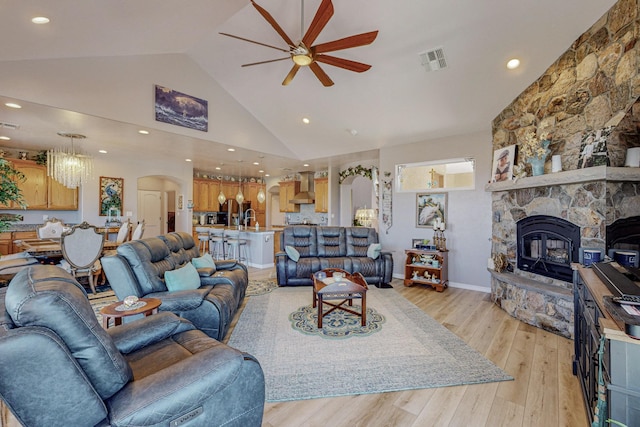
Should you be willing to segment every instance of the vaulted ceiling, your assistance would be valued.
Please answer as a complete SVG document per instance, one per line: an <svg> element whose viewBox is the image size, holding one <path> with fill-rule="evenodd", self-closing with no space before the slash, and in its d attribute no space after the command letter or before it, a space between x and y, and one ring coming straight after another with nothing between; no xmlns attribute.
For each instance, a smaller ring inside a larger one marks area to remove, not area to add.
<svg viewBox="0 0 640 427"><path fill-rule="evenodd" d="M99 58L108 62L117 58L164 54L184 54L235 99L261 128L265 138L255 138L245 150L261 153L280 167L290 166L297 169L304 160L319 166L331 161L344 162L374 155L379 148L490 129L491 120L615 3L610 0L522 0L445 1L333 0L334 15L319 35L317 44L372 30L380 30L377 38L371 45L335 52L336 56L372 65L371 69L361 74L322 64L324 70L336 84L324 88L309 69L301 69L289 86L280 85L292 66L290 59L248 67L240 65L286 57L284 52L220 35L224 32L275 46L287 46L248 0L192 0L185 2L162 0L108 1L54 0L4 0L0 2L0 67L19 61L63 60L70 61L79 58ZM295 43L309 24L322 0L304 0L303 24L300 0L258 0ZM440 46L444 51L448 67L442 70L427 72L421 64L420 53ZM234 143L231 139L211 141L205 136L181 135L176 135L194 146L216 146L217 162L229 156L223 148ZM55 121L56 116L43 107L37 111L39 118L20 118L23 130L31 123ZM122 132L121 126L136 126L140 124L108 122L102 125L106 145L109 131ZM196 168L207 169L214 165L213 157L196 159ZM41 27L30 23L32 16L48 16L52 22ZM507 70L505 63L515 56L523 63L517 70ZM20 140L22 144L37 144L37 129ZM10 113L0 109L0 121L11 121ZM170 151L175 135L168 131L166 146ZM302 123L303 116L310 119L308 126Z"/></svg>

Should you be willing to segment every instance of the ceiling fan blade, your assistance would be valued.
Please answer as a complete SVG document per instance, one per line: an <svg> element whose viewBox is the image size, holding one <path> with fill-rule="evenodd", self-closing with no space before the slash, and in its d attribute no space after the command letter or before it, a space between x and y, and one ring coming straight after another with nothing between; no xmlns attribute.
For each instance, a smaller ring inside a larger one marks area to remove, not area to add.
<svg viewBox="0 0 640 427"><path fill-rule="evenodd" d="M334 83L316 62L314 60L309 66L313 72L323 85L326 87L332 86Z"/></svg>
<svg viewBox="0 0 640 427"><path fill-rule="evenodd" d="M368 70L372 67L370 65L354 61L336 57L327 55L317 55L313 58L317 61L352 71L360 73Z"/></svg>
<svg viewBox="0 0 640 427"><path fill-rule="evenodd" d="M311 46L330 19L333 16L334 10L331 0L323 0L316 13L310 25L302 39L302 42L307 46Z"/></svg>
<svg viewBox="0 0 640 427"><path fill-rule="evenodd" d="M300 68L301 67L297 64L294 64L294 65L282 83L282 85L288 85L293 79Z"/></svg>
<svg viewBox="0 0 640 427"><path fill-rule="evenodd" d="M351 36L337 40L313 46L314 53L323 53L367 45L373 42L377 38L378 30Z"/></svg>
<svg viewBox="0 0 640 427"><path fill-rule="evenodd" d="M289 60L292 58L290 57L285 57L287 58L282 58L269 60L251 63L241 65L241 67L247 67L251 66L264 64L274 62L285 60Z"/></svg>
<svg viewBox="0 0 640 427"><path fill-rule="evenodd" d="M220 32L219 34L233 38L252 43L267 47L274 49L280 50L280 51L289 53L290 51L291 50L281 48L279 47L272 46L261 42L259 42L241 37L226 33L224 33Z"/></svg>
<svg viewBox="0 0 640 427"><path fill-rule="evenodd" d="M258 11L271 25L287 44L289 46L293 48L295 45L294 43L288 36L271 15L263 8L257 4L252 0L251 1L252 4Z"/></svg>

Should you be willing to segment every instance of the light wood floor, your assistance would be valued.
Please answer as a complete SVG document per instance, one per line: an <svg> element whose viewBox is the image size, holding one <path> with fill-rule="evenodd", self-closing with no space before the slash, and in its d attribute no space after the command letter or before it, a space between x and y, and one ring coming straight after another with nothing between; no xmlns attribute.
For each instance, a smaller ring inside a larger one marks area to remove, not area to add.
<svg viewBox="0 0 640 427"><path fill-rule="evenodd" d="M516 320L492 303L488 294L452 288L439 293L428 287L404 287L399 279L393 281L396 290L513 377L514 381L387 393L275 403L266 403L262 427L340 426L390 426L397 427L454 426L466 427L473 426L557 426L568 427L588 425L578 379L572 374L573 341L533 327ZM250 269L249 278L258 280L274 277L274 269L266 270Z"/></svg>

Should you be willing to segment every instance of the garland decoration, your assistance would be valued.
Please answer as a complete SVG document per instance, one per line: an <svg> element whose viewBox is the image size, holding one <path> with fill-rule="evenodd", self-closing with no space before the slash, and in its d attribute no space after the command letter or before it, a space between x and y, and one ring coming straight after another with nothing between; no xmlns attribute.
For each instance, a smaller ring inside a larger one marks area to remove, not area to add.
<svg viewBox="0 0 640 427"><path fill-rule="evenodd" d="M360 175L368 179L372 179L372 168L366 168L361 165L358 165L354 167L350 167L343 171L339 172L339 182L341 185L343 181L350 176Z"/></svg>

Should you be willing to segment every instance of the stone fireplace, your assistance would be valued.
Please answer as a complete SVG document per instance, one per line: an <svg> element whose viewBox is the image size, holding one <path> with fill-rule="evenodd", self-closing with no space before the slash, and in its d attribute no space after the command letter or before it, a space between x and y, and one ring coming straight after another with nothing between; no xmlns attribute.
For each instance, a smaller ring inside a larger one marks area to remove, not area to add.
<svg viewBox="0 0 640 427"><path fill-rule="evenodd" d="M548 267L566 256L576 263L575 251L578 247L608 249L619 223L635 223L632 218L640 216L640 168L624 167L627 148L640 146L640 42L639 0L619 0L604 16L574 42L566 52L493 120L493 151L516 145L516 166L525 166L526 177L488 184L485 189L492 192L492 255L505 254L513 270L498 272L492 270L492 299L511 315L530 324L567 337L573 337L573 298L571 278L565 271L561 274L548 274L537 259L545 259ZM521 220L541 216L568 222L579 229L578 245L547 234L529 234L528 247L521 247L521 251L529 251L525 260L518 260L518 225ZM546 133L551 135L550 154L546 160L544 176L532 176L530 167L517 149L531 132L539 137ZM586 146L593 135L607 135L600 148L603 161L593 167L581 168L592 164L585 161ZM563 172L551 173L551 155L561 155ZM640 230L634 236L618 244L639 245Z"/></svg>

